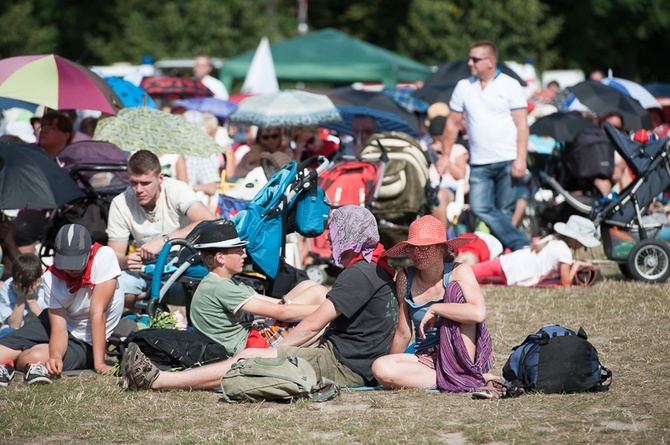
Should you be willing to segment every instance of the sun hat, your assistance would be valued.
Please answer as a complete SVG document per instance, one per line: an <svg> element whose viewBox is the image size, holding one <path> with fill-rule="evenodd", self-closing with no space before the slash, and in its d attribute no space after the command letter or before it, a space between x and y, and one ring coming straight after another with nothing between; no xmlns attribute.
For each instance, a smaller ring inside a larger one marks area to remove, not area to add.
<svg viewBox="0 0 670 445"><path fill-rule="evenodd" d="M590 248L599 246L601 243L596 237L596 229L594 223L588 219L577 215L573 215L569 217L567 224L561 222L554 224L554 230L560 234L574 239L581 243L584 246Z"/></svg>
<svg viewBox="0 0 670 445"><path fill-rule="evenodd" d="M424 121L425 127L430 127L431 121L438 117L442 117L447 118L451 112L447 104L443 102L436 102L429 106L426 112L426 118Z"/></svg>
<svg viewBox="0 0 670 445"><path fill-rule="evenodd" d="M77 224L69 224L62 227L56 236L54 250L55 250L54 263L56 268L62 270L80 270L84 269L87 263L92 243L91 237L88 231L84 226Z"/></svg>
<svg viewBox="0 0 670 445"><path fill-rule="evenodd" d="M240 239L237 231L233 223L227 220L217 220L212 222L210 226L204 229L203 231L197 239L194 245L195 249L224 249L238 247L248 244L248 242Z"/></svg>
<svg viewBox="0 0 670 445"><path fill-rule="evenodd" d="M447 241L445 226L439 220L432 216L428 215L415 221L410 225L408 235L407 241L400 242L387 251L386 255L393 257L407 254L407 246L413 246L444 245L450 250L455 250L471 242L475 238L458 237Z"/></svg>

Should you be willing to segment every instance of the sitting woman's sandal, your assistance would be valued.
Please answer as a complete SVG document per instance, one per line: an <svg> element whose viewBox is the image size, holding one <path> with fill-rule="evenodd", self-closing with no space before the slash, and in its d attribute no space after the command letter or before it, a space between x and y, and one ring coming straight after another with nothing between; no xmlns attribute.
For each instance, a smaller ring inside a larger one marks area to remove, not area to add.
<svg viewBox="0 0 670 445"><path fill-rule="evenodd" d="M525 393L523 389L514 386L501 377L500 379L491 380L487 381L485 386L479 388L471 394L473 399L484 399L489 400L494 399L516 397Z"/></svg>

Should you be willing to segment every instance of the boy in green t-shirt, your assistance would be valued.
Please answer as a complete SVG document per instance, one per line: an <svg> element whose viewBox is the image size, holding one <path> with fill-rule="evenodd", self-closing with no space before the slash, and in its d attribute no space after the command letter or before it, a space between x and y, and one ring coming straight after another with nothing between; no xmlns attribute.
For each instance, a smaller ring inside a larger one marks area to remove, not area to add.
<svg viewBox="0 0 670 445"><path fill-rule="evenodd" d="M298 322L314 311L325 299L327 292L326 288L310 280L302 281L280 300L257 294L254 289L242 283L233 277L241 272L246 258L245 241L241 241L233 224L225 220L220 220L213 223L201 234L195 247L200 251L203 262L210 272L199 285L194 295L190 311L191 324L201 333L225 347L231 355L239 353L248 343L250 334L263 341L254 328L253 319L259 317L280 320L284 322ZM267 327L273 322L258 325L259 332L266 335L276 334L277 326ZM281 340L281 335L272 342L273 347Z"/></svg>

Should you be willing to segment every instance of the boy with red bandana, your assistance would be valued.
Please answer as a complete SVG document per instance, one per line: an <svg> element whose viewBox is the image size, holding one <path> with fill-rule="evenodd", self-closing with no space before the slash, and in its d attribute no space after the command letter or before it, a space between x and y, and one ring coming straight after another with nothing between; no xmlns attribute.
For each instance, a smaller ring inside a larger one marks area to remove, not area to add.
<svg viewBox="0 0 670 445"><path fill-rule="evenodd" d="M48 311L43 311L39 318L27 324L0 340L0 386L8 386L14 376L15 367L23 370L26 383L51 383L51 378L60 375L63 371L94 368L99 374L112 369L104 360L106 342L122 315L124 296L117 283L117 278L121 272L115 253L110 247L92 244L90 235L84 226L71 224L61 228L56 237L54 263L43 276L43 284L50 301Z"/></svg>

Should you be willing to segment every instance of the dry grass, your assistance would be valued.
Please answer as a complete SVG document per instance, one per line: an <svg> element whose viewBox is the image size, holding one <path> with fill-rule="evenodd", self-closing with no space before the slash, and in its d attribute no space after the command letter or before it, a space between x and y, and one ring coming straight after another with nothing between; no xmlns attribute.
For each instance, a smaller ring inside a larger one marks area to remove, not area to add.
<svg viewBox="0 0 670 445"><path fill-rule="evenodd" d="M497 360L496 371L501 369L512 347L544 324L557 323L576 329L582 325L600 354L601 360L614 371L614 382L609 392L596 394L555 395L537 394L491 402L471 399L468 395L446 395L416 391L385 391L345 392L336 400L321 404L303 401L288 406L270 403L235 405L223 404L215 392L122 392L115 378L92 376L66 377L49 386L28 387L19 380L6 389L0 390L0 444L170 443L235 444L279 443L288 444L387 444L391 443L450 444L539 444L550 443L583 444L666 444L670 435L670 386L667 379L670 360L670 289L667 284L651 285L622 280L615 268L605 267L605 280L590 288L550 289L532 289L485 287L489 311L488 324L493 336Z"/></svg>

